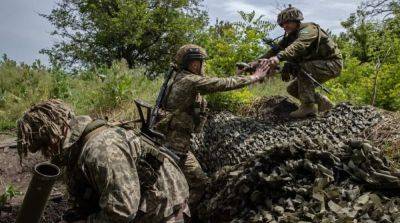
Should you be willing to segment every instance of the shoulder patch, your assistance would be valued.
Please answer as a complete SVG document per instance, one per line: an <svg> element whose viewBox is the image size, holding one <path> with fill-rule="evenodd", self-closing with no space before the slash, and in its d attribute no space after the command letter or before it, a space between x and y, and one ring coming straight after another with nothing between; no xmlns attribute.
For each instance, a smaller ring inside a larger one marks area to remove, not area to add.
<svg viewBox="0 0 400 223"><path fill-rule="evenodd" d="M302 29L300 32L300 34L309 34L310 33L309 30L305 29Z"/></svg>

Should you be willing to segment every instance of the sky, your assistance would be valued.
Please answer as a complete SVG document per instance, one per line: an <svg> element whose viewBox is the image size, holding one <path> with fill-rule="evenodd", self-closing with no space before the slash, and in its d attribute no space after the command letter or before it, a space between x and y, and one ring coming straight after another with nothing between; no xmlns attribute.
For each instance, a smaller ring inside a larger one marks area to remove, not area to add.
<svg viewBox="0 0 400 223"><path fill-rule="evenodd" d="M6 53L10 59L30 64L37 59L39 59L47 64L48 60L47 56L39 54L39 50L50 47L55 41L50 35L52 27L45 19L39 16L39 13L48 14L56 5L56 0L0 0L0 55ZM255 11L259 15L264 15L268 20L275 21L278 10L285 4L290 4L302 10L306 21L311 21L320 24L324 29L328 29L335 33L339 33L343 30L339 23L346 19L351 13L355 11L361 0L204 0L203 4L205 8L209 13L211 25L215 22L217 18L221 20L235 21L239 19L237 11L241 10L247 12Z"/></svg>

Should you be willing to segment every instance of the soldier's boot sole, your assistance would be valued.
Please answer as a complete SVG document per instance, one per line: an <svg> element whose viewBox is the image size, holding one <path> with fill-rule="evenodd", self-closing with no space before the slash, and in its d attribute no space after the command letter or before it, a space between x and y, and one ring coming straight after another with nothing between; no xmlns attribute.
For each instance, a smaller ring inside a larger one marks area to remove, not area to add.
<svg viewBox="0 0 400 223"><path fill-rule="evenodd" d="M318 95L316 98L318 107L318 112L325 112L331 110L334 106L334 105L326 96L322 95Z"/></svg>
<svg viewBox="0 0 400 223"><path fill-rule="evenodd" d="M311 117L316 117L318 112L318 108L316 104L302 104L299 109L289 114L291 118L295 118L297 119Z"/></svg>

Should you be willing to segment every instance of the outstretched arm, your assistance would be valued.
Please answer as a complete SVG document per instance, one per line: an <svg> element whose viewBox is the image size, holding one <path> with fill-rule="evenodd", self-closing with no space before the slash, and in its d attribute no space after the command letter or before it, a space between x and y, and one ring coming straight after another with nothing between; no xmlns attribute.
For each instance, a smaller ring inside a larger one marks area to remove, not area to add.
<svg viewBox="0 0 400 223"><path fill-rule="evenodd" d="M269 70L269 65L267 61L262 61L261 63L253 74L249 76L238 76L222 78L214 77L207 77L195 75L194 74L189 76L188 79L191 81L193 89L198 93L203 94L207 94L211 93L227 91L242 88L248 85L259 81L263 79L267 74Z"/></svg>
<svg viewBox="0 0 400 223"><path fill-rule="evenodd" d="M284 39L281 39L276 46L277 47L271 47L271 48L268 52L259 58L262 59L268 59L272 57L277 55L282 49L283 51L285 47L284 46Z"/></svg>

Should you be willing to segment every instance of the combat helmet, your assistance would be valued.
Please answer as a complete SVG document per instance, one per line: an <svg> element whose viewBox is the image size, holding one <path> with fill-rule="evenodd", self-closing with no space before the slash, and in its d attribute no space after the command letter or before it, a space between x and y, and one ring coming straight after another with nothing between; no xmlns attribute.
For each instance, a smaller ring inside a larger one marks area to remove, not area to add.
<svg viewBox="0 0 400 223"><path fill-rule="evenodd" d="M277 23L281 26L286 22L295 21L299 22L303 20L304 20L304 18L302 12L298 9L289 4L289 7L280 12L277 19Z"/></svg>
<svg viewBox="0 0 400 223"><path fill-rule="evenodd" d="M28 151L34 153L40 150L45 157L51 157L62 152L60 146L63 140L66 129L69 128L69 123L75 116L71 107L62 101L57 99L51 99L46 101L38 103L25 112L22 118L19 119L17 123L17 131L18 139L17 144L18 152L21 158L26 155Z"/></svg>
<svg viewBox="0 0 400 223"><path fill-rule="evenodd" d="M207 58L207 54L205 50L201 47L197 45L192 44L188 44L183 46L177 51L175 58L175 62L178 67L184 70L187 66L189 61L196 60L204 60Z"/></svg>

